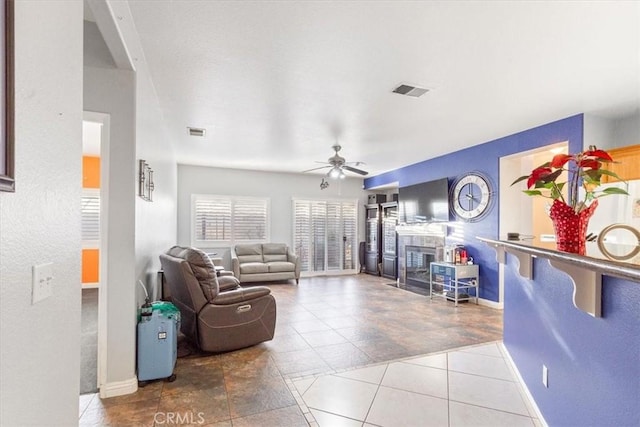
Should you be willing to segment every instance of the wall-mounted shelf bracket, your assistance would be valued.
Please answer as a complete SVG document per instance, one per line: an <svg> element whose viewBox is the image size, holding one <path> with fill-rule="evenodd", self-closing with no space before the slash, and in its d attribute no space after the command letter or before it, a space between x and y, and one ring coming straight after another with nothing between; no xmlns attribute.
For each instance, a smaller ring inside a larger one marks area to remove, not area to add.
<svg viewBox="0 0 640 427"><path fill-rule="evenodd" d="M557 260L548 259L549 264L553 267L567 274L571 278L574 287L573 298L573 302L576 308L580 309L595 317L601 317L602 275L598 272L593 270L589 270Z"/></svg>
<svg viewBox="0 0 640 427"><path fill-rule="evenodd" d="M521 277L528 279L533 279L533 274L532 261L533 255L529 254L516 250L512 250L508 248L505 248L505 251L513 255L518 259L519 265L518 270Z"/></svg>
<svg viewBox="0 0 640 427"><path fill-rule="evenodd" d="M496 249L498 263L505 264L505 252L515 255L519 262L519 272L521 276L529 279L533 279L532 258L547 259L551 266L567 274L570 278L574 286L573 299L574 306L594 317L602 317L602 275L612 276L640 283L640 270L637 265L633 264L562 252L506 240L497 240L477 237L481 241Z"/></svg>
<svg viewBox="0 0 640 427"><path fill-rule="evenodd" d="M513 255L518 259L519 265L518 271L521 276L528 279L533 279L532 259L532 255L516 250L511 250L503 245L485 241L488 245L494 248L496 252L496 261L501 264L506 264L506 254L507 252Z"/></svg>
<svg viewBox="0 0 640 427"><path fill-rule="evenodd" d="M486 244L494 248L496 252L496 261L500 264L506 264L506 254L503 246L491 243Z"/></svg>

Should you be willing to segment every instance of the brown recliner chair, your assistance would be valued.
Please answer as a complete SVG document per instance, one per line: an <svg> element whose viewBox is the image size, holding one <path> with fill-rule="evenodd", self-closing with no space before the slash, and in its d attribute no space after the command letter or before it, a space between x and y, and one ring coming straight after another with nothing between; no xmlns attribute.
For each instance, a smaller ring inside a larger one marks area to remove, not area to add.
<svg viewBox="0 0 640 427"><path fill-rule="evenodd" d="M172 301L181 312L181 331L204 352L223 352L247 347L273 338L276 319L276 303L268 287L260 286L248 288L241 288L237 279L231 276L217 277L213 264L208 256L199 249L175 246L159 256L168 286L172 297Z"/></svg>

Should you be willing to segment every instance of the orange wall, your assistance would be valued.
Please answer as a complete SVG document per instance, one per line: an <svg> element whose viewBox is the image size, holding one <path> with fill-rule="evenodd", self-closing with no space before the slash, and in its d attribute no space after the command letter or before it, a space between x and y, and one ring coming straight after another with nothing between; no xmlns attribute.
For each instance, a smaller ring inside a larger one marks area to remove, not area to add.
<svg viewBox="0 0 640 427"><path fill-rule="evenodd" d="M82 283L99 283L99 249L82 249Z"/></svg>
<svg viewBox="0 0 640 427"><path fill-rule="evenodd" d="M83 249L82 254L82 283L99 283L99 249ZM100 158L91 156L83 156L83 180L82 184L83 188L100 188Z"/></svg>
<svg viewBox="0 0 640 427"><path fill-rule="evenodd" d="M83 188L100 188L100 157L83 156Z"/></svg>

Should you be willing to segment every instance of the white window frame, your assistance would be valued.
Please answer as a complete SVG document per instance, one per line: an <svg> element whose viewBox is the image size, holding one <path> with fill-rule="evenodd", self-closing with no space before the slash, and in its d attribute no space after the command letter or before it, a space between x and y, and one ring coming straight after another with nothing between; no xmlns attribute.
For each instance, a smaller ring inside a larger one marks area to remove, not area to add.
<svg viewBox="0 0 640 427"><path fill-rule="evenodd" d="M238 243L265 243L270 241L271 219L271 207L270 198L262 197L238 196L203 194L191 194L191 228L190 232L192 246L209 248L214 247L230 247ZM201 240L196 238L196 214L195 205L197 200L225 200L231 202L231 238L226 240ZM236 239L234 227L234 205L240 201L250 201L254 202L258 201L265 202L266 206L265 231L265 239Z"/></svg>

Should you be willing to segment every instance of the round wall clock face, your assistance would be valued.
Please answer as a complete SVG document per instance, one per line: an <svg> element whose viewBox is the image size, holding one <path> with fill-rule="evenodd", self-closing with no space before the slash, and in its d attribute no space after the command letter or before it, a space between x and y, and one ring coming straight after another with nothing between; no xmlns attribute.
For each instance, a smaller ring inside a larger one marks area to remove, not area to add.
<svg viewBox="0 0 640 427"><path fill-rule="evenodd" d="M460 218L470 221L475 221L481 219L484 215L488 213L493 197L493 192L491 186L491 182L487 176L477 172L470 172L460 177L454 184L451 191L452 207L453 212Z"/></svg>

